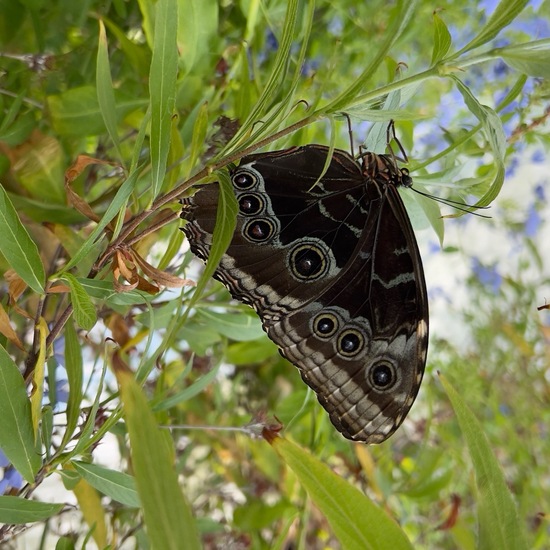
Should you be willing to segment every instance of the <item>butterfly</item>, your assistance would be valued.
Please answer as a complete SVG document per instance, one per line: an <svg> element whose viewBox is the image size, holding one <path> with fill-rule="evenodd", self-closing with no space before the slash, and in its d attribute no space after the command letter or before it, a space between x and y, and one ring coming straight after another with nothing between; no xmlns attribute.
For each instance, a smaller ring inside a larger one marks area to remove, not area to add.
<svg viewBox="0 0 550 550"><path fill-rule="evenodd" d="M425 367L428 343L428 301L421 258L413 230L398 189L413 185L408 171L398 167L394 156L362 152L358 160L341 150L314 144L247 156L229 173L238 206L237 222L233 237L215 272L215 277L227 287L232 296L255 309L269 338L277 344L282 355L298 368L304 381L313 389L333 424L347 439L379 444L394 433L409 412L419 390ZM183 199L182 218L188 221L183 228L194 254L206 262L210 253L220 191L218 182L203 186L193 197Z"/></svg>

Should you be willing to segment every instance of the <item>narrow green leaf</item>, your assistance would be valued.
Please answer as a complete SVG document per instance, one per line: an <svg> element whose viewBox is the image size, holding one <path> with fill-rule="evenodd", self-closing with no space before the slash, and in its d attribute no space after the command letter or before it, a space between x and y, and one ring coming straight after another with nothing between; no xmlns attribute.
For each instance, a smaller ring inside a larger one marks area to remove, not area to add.
<svg viewBox="0 0 550 550"><path fill-rule="evenodd" d="M65 536L58 538L55 548L55 550L75 550L75 544L73 540L69 537Z"/></svg>
<svg viewBox="0 0 550 550"><path fill-rule="evenodd" d="M180 58L185 68L185 74L189 74L194 68L199 71L204 70L204 66L209 67L205 63L201 68L201 62L210 52L211 44L218 31L218 20L219 2L215 0L179 0L178 42L180 53Z"/></svg>
<svg viewBox="0 0 550 550"><path fill-rule="evenodd" d="M497 36L500 31L510 24L525 7L530 0L501 0L501 1L485 25L478 34L465 46L452 57L455 58L475 48L482 46Z"/></svg>
<svg viewBox="0 0 550 550"><path fill-rule="evenodd" d="M67 374L69 389L69 394L66 411L67 423L63 438L61 445L62 449L70 440L72 435L78 424L81 411L80 409L83 395L83 372L82 351L73 322L69 320L65 327L65 363Z"/></svg>
<svg viewBox="0 0 550 550"><path fill-rule="evenodd" d="M3 236L0 240L0 251L8 263L28 286L38 294L42 294L45 281L45 271L36 245L21 222L3 186L0 183L0 232Z"/></svg>
<svg viewBox="0 0 550 550"><path fill-rule="evenodd" d="M54 503L46 503L28 500L20 497L10 496L0 496L0 523L9 524L18 524L31 523L45 520L59 513L64 507L63 503L58 504Z"/></svg>
<svg viewBox="0 0 550 550"><path fill-rule="evenodd" d="M441 215L441 211L437 202L430 198L411 191L410 189L404 189L399 191L406 208L413 227L418 230L428 226L425 222L426 220L435 232L441 245L443 244L444 236L444 223ZM427 194L427 190L413 179L414 183L414 188Z"/></svg>
<svg viewBox="0 0 550 550"><path fill-rule="evenodd" d="M42 442L43 447L47 454L47 461L51 456L53 430L54 428L54 415L52 406L46 405L42 408L41 421L41 427L40 434ZM50 380L54 380L55 378L51 376ZM54 364L54 370L57 365ZM50 363L48 361L48 366Z"/></svg>
<svg viewBox="0 0 550 550"><path fill-rule="evenodd" d="M193 129L191 146L189 153L189 161L188 165L190 170L194 167L200 155L202 154L207 134L208 126L208 103L204 102L200 107L198 111Z"/></svg>
<svg viewBox="0 0 550 550"><path fill-rule="evenodd" d="M199 394L209 385L214 381L218 373L221 363L218 363L217 365L191 385L180 391L163 399L157 403L154 404L153 409L156 412L169 409Z"/></svg>
<svg viewBox="0 0 550 550"><path fill-rule="evenodd" d="M133 72L137 73L142 78L148 78L151 59L151 53L150 49L143 48L141 44L128 38L127 29L122 28L105 16L105 11L102 14L102 20L105 25L114 36ZM119 20L120 24L124 25L124 20ZM145 19L143 26L145 32ZM151 2L147 2L151 5Z"/></svg>
<svg viewBox="0 0 550 550"><path fill-rule="evenodd" d="M99 108L109 135L114 144L120 160L123 158L120 148L120 142L118 137L116 104L110 66L107 38L104 24L100 19L99 24L99 33L98 48L96 66L96 86Z"/></svg>
<svg viewBox="0 0 550 550"><path fill-rule="evenodd" d="M150 125L151 111L151 106L150 103L141 121L138 132L133 149L131 162L130 165L130 172L135 173L140 164L141 156L143 152L143 146L144 142L149 130Z"/></svg>
<svg viewBox="0 0 550 550"><path fill-rule="evenodd" d="M229 345L225 353L225 358L228 363L236 365L249 365L252 363L260 363L269 358L278 356L277 351L278 349L276 345L265 336L254 341L240 342Z"/></svg>
<svg viewBox="0 0 550 550"><path fill-rule="evenodd" d="M80 436L72 452L73 456L77 456L86 450L91 443L101 430L96 430L96 417L100 404L106 370L106 365L102 370L93 404L87 417L86 422L80 433ZM111 418L115 418L117 416L113 414Z"/></svg>
<svg viewBox="0 0 550 550"><path fill-rule="evenodd" d="M84 216L79 213L73 208L51 203L46 203L42 200L37 200L8 192L8 195L14 207L17 212L22 212L34 221L39 223L48 222L53 222L66 225L80 224L87 221Z"/></svg>
<svg viewBox="0 0 550 550"><path fill-rule="evenodd" d="M513 102L523 91L526 82L528 77L524 73L518 77L518 78L512 87L508 91L504 97L502 97L497 106L497 112L500 112Z"/></svg>
<svg viewBox="0 0 550 550"><path fill-rule="evenodd" d="M39 427L42 415L42 407L44 392L46 357L46 341L48 330L47 324L42 316L37 324L38 334L38 349L39 353L34 366L32 378L32 390L30 395L31 409L31 414L33 426L34 437L36 438L39 434Z"/></svg>
<svg viewBox="0 0 550 550"><path fill-rule="evenodd" d="M479 120L484 130L492 150L496 170L494 179L489 189L476 204L476 206L484 206L491 203L498 195L504 181L505 170L504 161L507 143L506 138L501 119L495 111L489 107L481 104L466 85L458 78L454 75L448 75L452 78L463 97L467 107Z"/></svg>
<svg viewBox="0 0 550 550"><path fill-rule="evenodd" d="M197 302L209 281L213 275L223 255L227 249L232 239L236 225L238 207L232 184L226 172L219 172L219 182L210 185L219 185L219 201L217 210L215 227L213 232L212 243L208 261L203 273L188 304L188 311Z"/></svg>
<svg viewBox="0 0 550 550"><path fill-rule="evenodd" d="M25 480L30 483L34 482L35 475L41 465L41 458L36 452L30 400L27 395L23 379L17 367L5 349L0 344L0 447L8 459L21 474Z"/></svg>
<svg viewBox="0 0 550 550"><path fill-rule="evenodd" d="M90 298L75 276L67 272L63 274L63 278L68 284L70 288L71 303L72 303L74 310L74 317L77 324L86 330L91 330L97 321L97 314Z"/></svg>
<svg viewBox="0 0 550 550"><path fill-rule="evenodd" d="M101 498L99 494L91 485L81 478L75 485L72 490L77 500L79 510L82 514L84 520L89 528L89 533L93 538L98 548L104 549L107 545L107 528L105 515L105 511L101 503Z"/></svg>
<svg viewBox="0 0 550 550"><path fill-rule="evenodd" d="M474 468L479 497L478 504L479 548L486 550L520 550L528 548L521 520L519 519L518 512L502 471L493 453L488 440L477 418L464 402L462 398L445 377L440 375L440 379L453 407L464 438L468 447Z"/></svg>
<svg viewBox="0 0 550 550"><path fill-rule="evenodd" d="M77 278L79 282L89 296L106 301L109 306L129 306L147 303L152 299L151 295L136 290L127 292L119 293L114 290L112 282L93 279L81 278Z"/></svg>
<svg viewBox="0 0 550 550"><path fill-rule="evenodd" d="M121 503L131 507L138 507L141 505L137 491L134 478L127 474L106 468L98 465L73 460L72 464L77 472L93 487L98 491Z"/></svg>
<svg viewBox="0 0 550 550"><path fill-rule="evenodd" d="M21 107L23 103L24 97L24 93L20 92L18 96L14 98L13 103L9 107L3 114L3 118L0 122L0 140L5 141L7 137L9 139L10 128L20 113ZM16 143L9 143L9 145L16 145Z"/></svg>
<svg viewBox="0 0 550 550"><path fill-rule="evenodd" d="M178 61L176 37L178 12L176 0L159 0L156 4L153 55L151 65L149 83L151 103L151 137L150 141L152 169L151 173L152 185L152 197L156 196L162 184L165 175L170 143L170 130L175 102L177 69Z"/></svg>
<svg viewBox="0 0 550 550"><path fill-rule="evenodd" d="M130 439L132 461L135 473L137 489L143 506L144 520L151 547L166 550L181 550L183 540L187 549L191 550L200 549L198 532L191 509L182 492L174 466L173 455L168 442L159 429L145 396L131 374L120 370L116 372L119 384L125 419Z"/></svg>
<svg viewBox="0 0 550 550"><path fill-rule="evenodd" d="M155 3L150 0L138 0L138 4L141 12L142 18L142 25L148 45L152 50L154 39L154 32L155 10Z"/></svg>
<svg viewBox="0 0 550 550"><path fill-rule="evenodd" d="M293 471L314 503L325 516L344 550L394 550L405 549L409 550L413 548L405 534L399 527L396 521L355 487L335 474L323 463L295 444L283 438L275 437L271 442L274 449Z"/></svg>
<svg viewBox="0 0 550 550"><path fill-rule="evenodd" d="M544 39L514 46L509 46L495 50L506 63L515 69L527 75L546 78L550 78L550 39Z"/></svg>
<svg viewBox="0 0 550 550"><path fill-rule="evenodd" d="M451 36L444 21L440 18L438 14L434 12L433 17L434 33L432 59L430 64L434 65L446 56L451 46L452 41Z"/></svg>
<svg viewBox="0 0 550 550"><path fill-rule="evenodd" d="M197 310L197 316L207 321L207 325L212 327L221 334L235 341L248 341L257 339L266 334L262 328L259 318L255 315L241 312L234 313L220 313L204 309Z"/></svg>

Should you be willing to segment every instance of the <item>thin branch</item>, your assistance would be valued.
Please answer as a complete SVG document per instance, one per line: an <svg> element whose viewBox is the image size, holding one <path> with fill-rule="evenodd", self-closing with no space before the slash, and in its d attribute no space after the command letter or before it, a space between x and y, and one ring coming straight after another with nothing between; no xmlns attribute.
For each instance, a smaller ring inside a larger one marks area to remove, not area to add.
<svg viewBox="0 0 550 550"><path fill-rule="evenodd" d="M89 277L93 278L111 257L116 249L126 243L130 234L146 219L153 213L163 206L175 200L187 189L208 176L213 172L219 170L262 147L263 147L310 124L319 117L316 116L310 116L252 145L237 153L232 154L226 157L222 160L201 170L191 178L176 186L173 190L159 198L154 202L150 209L145 210L125 224L120 234L109 246L90 271Z"/></svg>

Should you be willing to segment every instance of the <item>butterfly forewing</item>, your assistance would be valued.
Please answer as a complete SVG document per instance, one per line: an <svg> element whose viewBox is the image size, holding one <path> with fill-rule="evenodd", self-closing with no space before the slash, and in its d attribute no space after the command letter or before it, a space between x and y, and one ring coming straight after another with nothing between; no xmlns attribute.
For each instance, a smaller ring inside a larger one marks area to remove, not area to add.
<svg viewBox="0 0 550 550"><path fill-rule="evenodd" d="M240 210L234 237L215 274L228 288L234 297L253 306L262 318L264 328L286 358L299 368L303 378L314 391L336 427L345 436L354 440L378 443L390 436L404 419L418 391L425 365L428 331L427 299L421 260L412 228L397 189L402 173L382 156L371 156L361 165L343 151L335 150L327 170L320 178L329 150L325 146L312 145L245 157L231 175ZM190 221L184 228L194 252L207 260L214 225L218 190L214 183L184 202L183 216Z"/></svg>

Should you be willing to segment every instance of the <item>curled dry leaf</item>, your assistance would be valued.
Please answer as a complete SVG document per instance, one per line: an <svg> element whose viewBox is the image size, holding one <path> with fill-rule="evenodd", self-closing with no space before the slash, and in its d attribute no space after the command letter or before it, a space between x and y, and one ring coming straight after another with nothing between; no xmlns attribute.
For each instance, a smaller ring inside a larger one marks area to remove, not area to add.
<svg viewBox="0 0 550 550"><path fill-rule="evenodd" d="M141 257L137 252L133 251L134 258L136 262L141 268L144 274L151 278L156 283L161 286L169 288L180 288L184 286L194 286L195 282L191 280L178 277L164 271L158 270Z"/></svg>
<svg viewBox="0 0 550 550"><path fill-rule="evenodd" d="M113 260L112 266L114 278L114 285L117 292L126 292L136 289L152 294L159 293L160 287L173 288L180 288L186 285L190 286L195 284L193 281L181 278L155 268L144 259L133 249L121 249L116 250ZM138 266L144 274L153 282L150 282L138 273Z"/></svg>
<svg viewBox="0 0 550 550"><path fill-rule="evenodd" d="M47 293L50 294L62 293L63 294L70 293L70 287L62 283L55 283L57 284L51 286L47 289Z"/></svg>
<svg viewBox="0 0 550 550"><path fill-rule="evenodd" d="M458 518L461 501L461 497L457 494L452 493L451 498L451 508L447 518L442 524L437 527L437 530L448 530L455 526Z"/></svg>
<svg viewBox="0 0 550 550"><path fill-rule="evenodd" d="M122 359L119 349L115 349L112 355L112 367L115 373L123 372L134 375L132 371L128 364Z"/></svg>
<svg viewBox="0 0 550 550"><path fill-rule="evenodd" d="M116 251L113 260L112 267L114 279L114 287L117 292L127 292L136 289L139 283L139 277L137 273L137 269L128 252L120 249Z"/></svg>
<svg viewBox="0 0 550 550"><path fill-rule="evenodd" d="M0 333L4 335L7 339L15 345L21 350L24 351L24 347L17 335L17 334L11 325L8 314L0 303Z"/></svg>
<svg viewBox="0 0 550 550"><path fill-rule="evenodd" d="M67 184L73 182L76 178L80 176L86 167L90 165L97 165L118 166L116 163L94 158L86 155L79 155L76 159L74 163L66 170L65 175L65 183Z"/></svg>
<svg viewBox="0 0 550 550"><path fill-rule="evenodd" d="M86 167L93 164L96 164L112 166L119 166L115 163L106 161L83 155L79 155L73 164L65 171L65 188L69 202L76 210L92 221L98 222L100 218L95 214L89 204L76 193L72 188L70 184L79 176L80 176Z"/></svg>
<svg viewBox="0 0 550 550"><path fill-rule="evenodd" d="M116 251L113 261L114 289L118 292L127 292L135 289L143 291L151 294L155 294L159 292L159 287L149 282L138 273L136 262L136 253L132 250L126 250L120 249Z"/></svg>
<svg viewBox="0 0 550 550"><path fill-rule="evenodd" d="M32 315L17 305L17 301L22 294L27 289L27 285L13 269L9 269L5 271L4 276L5 281L8 282L8 286L9 304L13 311L25 318L32 320L34 319L34 315Z"/></svg>
<svg viewBox="0 0 550 550"><path fill-rule="evenodd" d="M129 343L131 341L131 337L127 320L120 314L115 312L108 317L106 321L107 327L111 330L112 338L121 348L125 348Z"/></svg>
<svg viewBox="0 0 550 550"><path fill-rule="evenodd" d="M10 300L10 304L14 304L25 290L27 288L27 284L21 278L13 269L9 269L5 271L4 276L5 281L8 283L8 292Z"/></svg>

